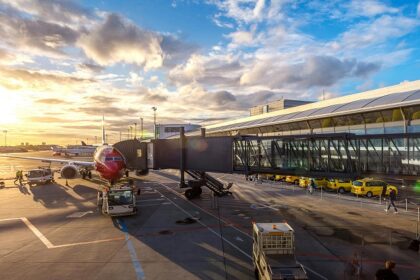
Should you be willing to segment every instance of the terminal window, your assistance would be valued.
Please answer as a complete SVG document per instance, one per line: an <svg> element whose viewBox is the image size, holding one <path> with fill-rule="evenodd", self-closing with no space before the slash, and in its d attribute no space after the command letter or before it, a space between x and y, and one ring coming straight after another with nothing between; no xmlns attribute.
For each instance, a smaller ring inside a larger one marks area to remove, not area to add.
<svg viewBox="0 0 420 280"><path fill-rule="evenodd" d="M166 132L164 133L171 133L180 132L180 127L165 127L164 131Z"/></svg>

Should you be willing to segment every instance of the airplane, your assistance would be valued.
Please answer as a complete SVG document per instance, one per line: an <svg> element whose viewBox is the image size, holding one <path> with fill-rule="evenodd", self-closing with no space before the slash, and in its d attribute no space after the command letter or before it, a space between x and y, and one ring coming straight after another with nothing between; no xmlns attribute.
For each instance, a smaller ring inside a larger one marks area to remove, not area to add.
<svg viewBox="0 0 420 280"><path fill-rule="evenodd" d="M104 125L102 128L102 146L97 147L94 153L93 161L78 161L62 159L55 159L35 157L29 157L5 154L0 156L1 157L16 158L30 160L36 160L49 163L59 163L64 164L60 171L61 177L65 179L73 179L80 176L85 177L92 169L97 171L103 179L107 180L111 185L116 182L125 175L128 176L128 171L126 168L126 163L125 159L121 153L115 149L112 145L106 144Z"/></svg>
<svg viewBox="0 0 420 280"><path fill-rule="evenodd" d="M88 156L92 156L98 146L88 145L83 141L81 141L82 145L69 145L66 147L55 146L51 147L52 151L54 152L52 156L61 156L59 155L63 154L66 156L70 156L72 155L77 156L81 155Z"/></svg>

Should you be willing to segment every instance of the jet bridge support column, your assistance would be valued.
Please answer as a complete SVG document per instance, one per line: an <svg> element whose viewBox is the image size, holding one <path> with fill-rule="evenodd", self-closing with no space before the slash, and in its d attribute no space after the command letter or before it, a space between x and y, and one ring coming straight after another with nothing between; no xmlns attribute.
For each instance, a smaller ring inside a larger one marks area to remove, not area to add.
<svg viewBox="0 0 420 280"><path fill-rule="evenodd" d="M188 186L185 183L185 167L186 147L186 140L184 127L180 127L180 188L184 188Z"/></svg>

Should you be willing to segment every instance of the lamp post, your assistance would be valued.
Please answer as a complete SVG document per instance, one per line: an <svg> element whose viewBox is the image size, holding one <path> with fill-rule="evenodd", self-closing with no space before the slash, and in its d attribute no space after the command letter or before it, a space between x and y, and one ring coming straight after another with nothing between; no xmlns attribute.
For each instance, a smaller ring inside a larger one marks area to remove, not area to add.
<svg viewBox="0 0 420 280"><path fill-rule="evenodd" d="M155 140L157 135L156 132L156 113L157 107L153 106L155 107L152 107L153 112L154 110L154 138Z"/></svg>
<svg viewBox="0 0 420 280"><path fill-rule="evenodd" d="M136 139L137 129L137 123L134 123L134 139Z"/></svg>
<svg viewBox="0 0 420 280"><path fill-rule="evenodd" d="M4 139L5 143L5 146L7 146L7 133L8 131L7 130L3 130L3 132L5 135L5 141Z"/></svg>
<svg viewBox="0 0 420 280"><path fill-rule="evenodd" d="M140 118L141 132L141 140L143 140L143 118Z"/></svg>

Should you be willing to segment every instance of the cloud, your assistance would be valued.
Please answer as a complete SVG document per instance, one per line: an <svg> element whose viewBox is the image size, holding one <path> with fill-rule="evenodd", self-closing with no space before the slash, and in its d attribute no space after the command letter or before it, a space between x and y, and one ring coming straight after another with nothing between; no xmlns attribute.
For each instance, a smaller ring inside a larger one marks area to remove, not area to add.
<svg viewBox="0 0 420 280"><path fill-rule="evenodd" d="M1 0L4 4L29 14L35 15L40 18L48 19L48 21L62 24L67 25L80 25L89 23L95 15L91 10L83 7L73 1L47 0L49 1L41 0Z"/></svg>
<svg viewBox="0 0 420 280"><path fill-rule="evenodd" d="M16 48L30 51L37 54L51 55L64 55L62 48L74 44L79 36L79 32L68 27L35 19L22 18L18 16L13 17L0 12L0 35L2 38L3 42L16 49Z"/></svg>
<svg viewBox="0 0 420 280"><path fill-rule="evenodd" d="M371 17L384 14L394 14L399 12L399 8L390 7L386 5L385 4L375 0L362 0L364 1L357 0L353 0L347 5L346 5L348 9L346 17L347 16L352 17L363 16L367 17Z"/></svg>
<svg viewBox="0 0 420 280"><path fill-rule="evenodd" d="M241 72L243 68L238 59L229 55L211 56L196 55L194 54L183 64L177 66L170 70L169 74L169 78L172 83L179 85L184 85L193 82L198 82L215 86L229 86L238 85Z"/></svg>
<svg viewBox="0 0 420 280"><path fill-rule="evenodd" d="M251 0L239 0L241 1L233 0L216 0L212 1L224 14L225 16L233 19L239 22L249 23L252 22L257 22L262 20L266 14L266 5L265 0L259 0L255 1Z"/></svg>
<svg viewBox="0 0 420 280"><path fill-rule="evenodd" d="M58 88L63 90L63 87L85 86L88 84L96 82L92 79L86 79L72 76L68 74L64 73L60 73L39 71L4 67L0 67L0 85L1 85L9 89L16 90L22 89L41 90L43 91L48 90L52 90ZM71 90L69 87L67 90Z"/></svg>
<svg viewBox="0 0 420 280"><path fill-rule="evenodd" d="M76 66L78 70L82 71L86 71L95 73L99 73L103 71L104 69L105 68L101 66L93 63L80 63Z"/></svg>
<svg viewBox="0 0 420 280"><path fill-rule="evenodd" d="M271 88L281 88L288 85L296 88L307 89L317 86L330 86L342 79L348 77L356 77L365 76L379 69L378 63L371 63L359 62L355 59L349 60L348 59L342 60L329 56L308 56L305 61L299 63L282 65L278 65L276 61L258 61L251 70L243 75L240 80L242 85L253 85L258 84L263 85L267 85Z"/></svg>
<svg viewBox="0 0 420 280"><path fill-rule="evenodd" d="M51 98L45 98L41 99L35 100L36 103L47 104L55 105L56 104L66 104L67 102L61 99Z"/></svg>
<svg viewBox="0 0 420 280"><path fill-rule="evenodd" d="M129 116L138 113L138 110L130 108L122 108L114 106L108 106L102 110L99 108L95 106L88 106L84 107L81 107L74 110L80 112L90 115L98 116L103 114L106 116L119 116L117 117L125 116Z"/></svg>
<svg viewBox="0 0 420 280"><path fill-rule="evenodd" d="M65 119L61 118L54 117L38 116L33 116L35 117L30 117L29 120L33 122L46 123L57 123L70 122L74 122L74 120Z"/></svg>
<svg viewBox="0 0 420 280"><path fill-rule="evenodd" d="M417 5L417 17L420 17L420 0Z"/></svg>
<svg viewBox="0 0 420 280"><path fill-rule="evenodd" d="M366 48L373 44L377 45L386 41L392 38L399 38L409 33L419 26L420 22L419 20L402 16L394 16L385 15L376 19L372 22L363 22L355 25L354 27L340 35L341 41L340 45L345 48L353 49L362 48Z"/></svg>
<svg viewBox="0 0 420 280"><path fill-rule="evenodd" d="M97 95L95 96L91 96L87 99L90 100L87 102L92 103L94 103L100 105L109 105L118 101L118 99L114 97L105 96L101 95Z"/></svg>
<svg viewBox="0 0 420 280"><path fill-rule="evenodd" d="M162 40L161 36L155 33L140 28L116 14L108 14L103 22L99 23L91 30L87 33L81 36L78 44L84 51L87 56L101 65L112 65L119 62L136 64L140 66L144 66L146 69L159 68L163 63L163 52L160 44Z"/></svg>
<svg viewBox="0 0 420 280"><path fill-rule="evenodd" d="M164 65L168 67L172 67L181 62L183 62L192 54L199 50L198 46L194 44L185 42L179 39L173 35L162 35L161 47L164 54Z"/></svg>

